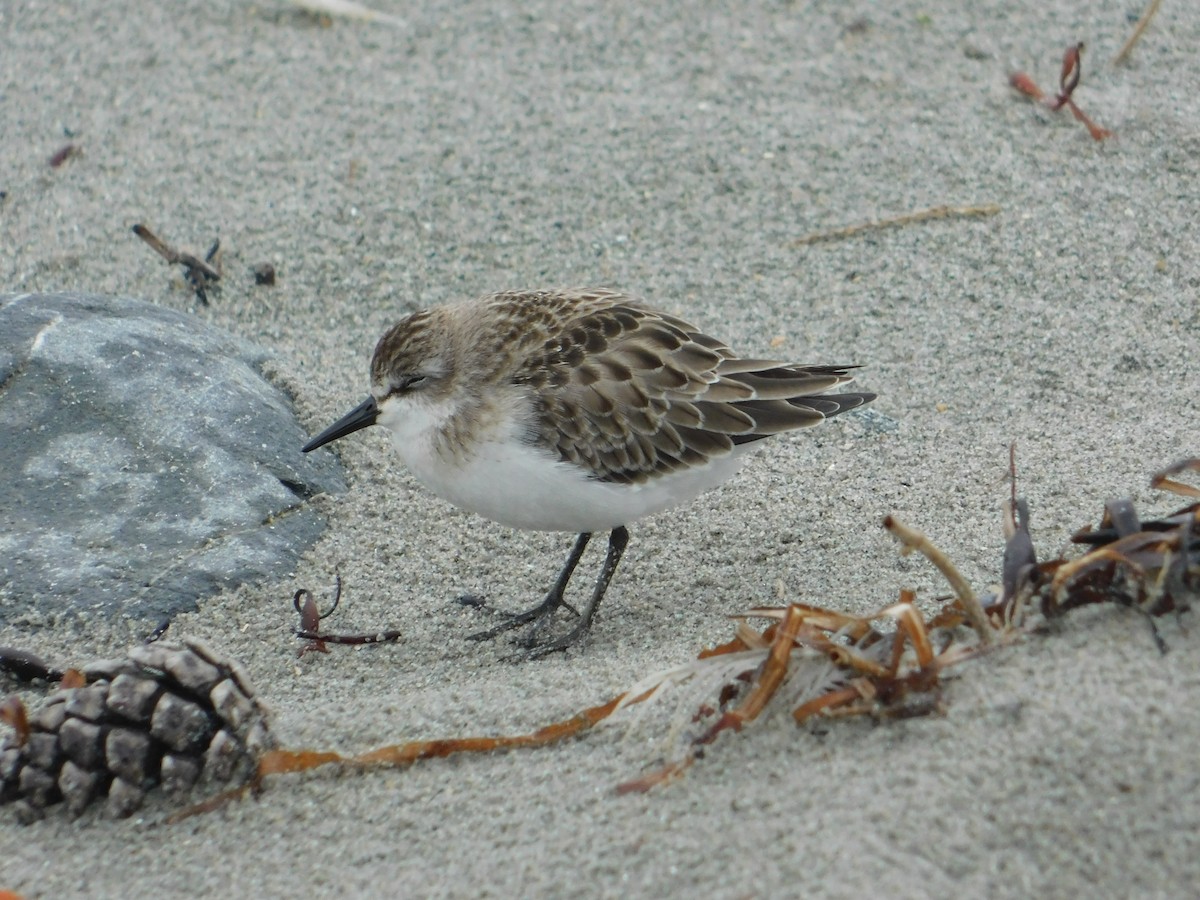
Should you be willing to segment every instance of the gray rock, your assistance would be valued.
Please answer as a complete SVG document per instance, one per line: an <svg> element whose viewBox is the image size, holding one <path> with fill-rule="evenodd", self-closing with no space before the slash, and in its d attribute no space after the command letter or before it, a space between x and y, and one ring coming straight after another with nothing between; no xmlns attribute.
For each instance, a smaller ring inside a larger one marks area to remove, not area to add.
<svg viewBox="0 0 1200 900"><path fill-rule="evenodd" d="M295 419L289 398L261 374L268 352L189 316L133 299L64 293L0 296L0 623L16 620L27 610L103 610L149 619L193 608L197 600L223 588L286 573L325 526L304 501L317 493L345 491L340 465L328 454L302 455L298 450L308 436Z"/></svg>

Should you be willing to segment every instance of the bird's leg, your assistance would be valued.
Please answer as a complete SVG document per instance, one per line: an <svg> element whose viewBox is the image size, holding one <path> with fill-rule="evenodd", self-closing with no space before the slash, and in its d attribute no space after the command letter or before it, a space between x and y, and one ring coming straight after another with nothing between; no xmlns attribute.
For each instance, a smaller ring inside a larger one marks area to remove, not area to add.
<svg viewBox="0 0 1200 900"><path fill-rule="evenodd" d="M500 634L533 622L532 635L534 639L548 620L559 607L565 606L575 612L563 599L565 589L591 538L591 533L580 533L554 585L540 604L525 611L508 616L504 622L497 626L468 636L468 640L482 641L493 638Z"/></svg>
<svg viewBox="0 0 1200 900"><path fill-rule="evenodd" d="M571 631L559 638L544 645L532 648L527 655L527 659L537 659L552 653L562 651L571 646L587 633L597 610L626 548L629 538L629 531L623 526L619 526L611 532L606 557L590 599L580 616L580 621ZM523 643L527 647L532 645Z"/></svg>

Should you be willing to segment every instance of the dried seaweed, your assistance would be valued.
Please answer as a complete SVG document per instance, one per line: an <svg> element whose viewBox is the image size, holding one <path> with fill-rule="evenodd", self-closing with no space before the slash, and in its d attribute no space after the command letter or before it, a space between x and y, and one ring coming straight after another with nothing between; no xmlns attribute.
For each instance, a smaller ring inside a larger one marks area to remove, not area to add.
<svg viewBox="0 0 1200 900"><path fill-rule="evenodd" d="M1058 95L1049 96L1037 85L1029 75L1022 71L1013 72L1009 78L1010 85L1019 92L1053 111L1058 111L1065 107L1069 108L1075 118L1085 125L1094 141L1101 141L1112 136L1112 132L1099 126L1086 115L1073 99L1073 95L1080 82L1081 74L1082 53L1085 47L1082 41L1067 48L1064 53L1060 74L1060 86Z"/></svg>
<svg viewBox="0 0 1200 900"><path fill-rule="evenodd" d="M667 741L684 748L639 777L616 786L619 793L643 792L677 779L725 732L740 732L774 705L788 708L797 724L814 719L868 715L880 718L902 718L938 712L942 707L941 676L945 670L1030 634L1041 617L1054 617L1083 604L1109 602L1136 607L1148 617L1185 611L1200 591L1200 502L1161 519L1143 523L1127 508L1110 505L1098 529L1083 532L1100 545L1077 559L1038 562L1030 529L1028 504L1016 494L1015 459L1009 454L1013 492L1003 505L1002 527L1006 538L1000 590L979 598L933 541L889 515L884 524L908 551L920 552L945 575L956 595L927 621L909 591L901 591L898 601L865 618L801 603L748 610L737 622L732 641L701 652L694 662L649 676L612 700L529 734L408 742L352 756L313 750L273 750L264 755L251 783L184 812L180 817L201 812L260 787L265 777L331 765L353 769L407 766L422 759L503 749L541 747L574 737L603 722L674 695L693 734L685 738L678 714ZM1171 475L1200 469L1200 458L1184 461L1155 474L1153 484L1192 497L1197 490L1169 479ZM748 624L753 618L770 620L760 632Z"/></svg>
<svg viewBox="0 0 1200 900"><path fill-rule="evenodd" d="M897 601L866 617L800 603L750 610L736 618L735 633L729 642L701 652L693 662L646 677L620 696L527 734L405 742L353 755L310 749L267 749L259 754L253 775L242 785L174 815L172 821L209 811L261 788L268 777L329 766L353 769L408 766L421 760L459 754L547 746L579 735L602 722L618 720L662 702L675 702L675 719L666 736L670 751L647 772L616 787L619 793L644 792L682 776L724 733L738 733L773 709L790 711L795 722L867 715L882 719L926 715L943 709L942 672L1034 633L1042 622L1088 604L1113 603L1135 609L1149 621L1166 614L1182 615L1200 594L1200 501L1158 519L1142 521L1129 501L1110 502L1097 526L1079 531L1072 540L1089 548L1079 557L1038 562L1030 527L1028 504L1016 494L1015 464L1009 457L1013 491L1003 505L1002 529L1006 539L999 589L979 597L931 540L889 515L884 524L909 552L918 551L943 573L955 593L929 620L918 610L913 592L901 590ZM1200 491L1171 477L1200 470L1200 458L1182 461L1155 474L1151 485L1190 498L1200 498ZM0 708L0 719L13 728L18 746L30 731L22 707L13 703ZM321 618L314 603L301 605L297 591L296 607L312 621ZM1162 652L1168 649L1154 627L1154 640ZM301 637L328 640L315 629ZM750 625L751 620L768 620L761 630Z"/></svg>
<svg viewBox="0 0 1200 900"><path fill-rule="evenodd" d="M321 621L331 616L339 608L342 592L342 580L339 572L335 572L335 585L333 598L329 609L325 613L320 612L311 591L305 588L298 589L293 596L293 607L300 617L300 627L292 631L295 636L306 641L298 651L296 656L301 657L310 652L329 653L327 644L346 645L360 645L397 642L403 635L399 630L386 630L354 634L321 632Z"/></svg>

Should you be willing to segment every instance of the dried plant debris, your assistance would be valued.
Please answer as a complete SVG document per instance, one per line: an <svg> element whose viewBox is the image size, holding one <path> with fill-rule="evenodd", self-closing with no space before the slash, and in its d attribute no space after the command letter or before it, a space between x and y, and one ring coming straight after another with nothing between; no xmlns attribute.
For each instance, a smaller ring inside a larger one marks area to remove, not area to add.
<svg viewBox="0 0 1200 900"><path fill-rule="evenodd" d="M1038 612L1047 619L1084 604L1108 602L1130 606L1151 617L1185 612L1200 595L1200 502L1162 519L1141 523L1128 500L1109 504L1099 528L1078 533L1075 540L1103 545L1076 560L1038 563L1030 531L1028 504L1015 495L1015 470L1013 496L1003 505L1006 540L1000 588L979 599L946 558L927 538L890 517L884 524L908 548L923 553L946 577L957 595L930 622L924 619L908 593L873 617L860 618L800 604L751 611L747 617L769 616L778 622L759 634L742 623L737 638L685 667L644 680L628 693L617 709L660 696L664 687L689 679L704 686L710 701L692 705L691 722L709 722L672 760L617 788L622 792L647 790L680 775L722 731L736 731L757 717L776 696L789 707L797 723L818 716L868 715L890 717L926 714L941 709L940 676L945 669L1029 633L1038 623ZM1200 460L1188 459L1157 474L1151 483L1191 497L1200 491L1168 479L1179 472L1200 470ZM1161 652L1167 650L1155 627L1152 634Z"/></svg>
<svg viewBox="0 0 1200 900"><path fill-rule="evenodd" d="M1120 64L1128 59L1134 46L1138 43L1146 29L1157 13L1161 4L1161 0L1150 0L1136 24L1132 33L1112 60L1113 65Z"/></svg>
<svg viewBox="0 0 1200 900"><path fill-rule="evenodd" d="M789 709L795 722L847 716L910 717L942 710L941 673L953 666L1024 637L1036 628L1040 614L1057 615L1083 603L1110 602L1135 606L1149 616L1186 610L1200 591L1200 503L1144 525L1125 509L1109 511L1093 536L1106 544L1071 562L1060 559L1038 563L1030 528L1028 504L1016 494L1015 454L1010 450L1011 496L1004 502L1002 584L979 597L947 558L927 537L890 516L884 524L908 552L920 552L945 575L955 594L931 620L918 611L913 593L901 590L899 600L871 616L862 617L798 603L779 608L754 609L739 618L732 641L701 653L694 662L647 677L616 698L529 734L407 742L351 756L319 750L271 750L262 756L255 776L243 786L184 811L177 818L205 812L260 786L266 777L330 765L354 769L407 766L423 759L504 749L541 747L567 739L632 710L644 710L661 698L674 698L675 720L667 736L670 760L617 787L621 793L646 791L679 777L725 732L739 732L771 708ZM1192 497L1200 491L1170 480L1169 476L1200 469L1200 460L1187 460L1157 474L1153 483ZM1129 562L1119 548L1123 541L1136 543L1138 555ZM771 621L761 632L748 624L755 617Z"/></svg>
<svg viewBox="0 0 1200 900"><path fill-rule="evenodd" d="M142 224L135 224L132 228L133 233L146 243L169 264L178 264L183 266L185 279L203 305L209 305L208 292L217 287L221 277L219 260L220 240L216 239L202 260L189 253L177 251Z"/></svg>
<svg viewBox="0 0 1200 900"><path fill-rule="evenodd" d="M1049 618L1077 607L1106 601L1126 605L1146 615L1156 644L1163 653L1167 649L1152 618L1168 614L1183 615L1200 596L1200 501L1161 518L1142 523L1130 501L1118 500L1107 503L1099 527L1080 530L1071 541L1096 547L1091 552L1071 561L1058 560L1040 573L1047 582L1039 593L1042 611ZM1200 498L1200 490L1168 477L1187 471L1200 471L1200 458L1189 458L1153 475L1150 485L1190 498Z"/></svg>
<svg viewBox="0 0 1200 900"><path fill-rule="evenodd" d="M240 786L223 792L174 814L168 821L175 822L211 811L260 789L266 776L307 771L327 765L350 769L402 768L424 759L441 758L461 753L478 753L506 749L541 747L560 742L585 731L611 715L620 697L603 704L587 709L567 720L549 725L532 733L506 736L472 737L410 742L382 747L361 754L346 756L335 752L303 749L271 749L261 754L256 771L251 779Z"/></svg>
<svg viewBox="0 0 1200 900"><path fill-rule="evenodd" d="M387 630L368 633L350 634L322 632L320 622L334 614L340 603L342 592L342 581L339 573L335 572L335 585L333 598L329 610L321 613L310 590L303 588L297 590L293 597L293 607L300 617L300 627L293 630L294 635L306 641L298 651L297 656L302 657L310 652L329 653L327 643L342 645L359 645L397 642L403 634L397 630Z"/></svg>
<svg viewBox="0 0 1200 900"><path fill-rule="evenodd" d="M340 17L384 24L399 28L407 27L406 21L400 17L377 10L352 0L290 0L293 4L314 15L336 17Z"/></svg>
<svg viewBox="0 0 1200 900"><path fill-rule="evenodd" d="M67 143L62 146L49 157L47 162L50 167L55 169L59 168L72 158L82 155L82 151L76 143Z"/></svg>
<svg viewBox="0 0 1200 900"><path fill-rule="evenodd" d="M261 787L266 777L330 766L357 770L410 765L424 759L508 749L542 747L574 737L602 723L643 714L661 700L674 705L674 721L666 736L665 761L617 788L618 792L644 792L681 776L722 734L738 732L772 710L790 711L794 722L867 715L882 719L926 715L943 709L942 676L947 669L1030 635L1046 620L1088 603L1114 603L1135 608L1148 618L1185 612L1200 596L1200 491L1171 477L1200 470L1200 459L1187 459L1156 474L1151 484L1199 501L1162 518L1142 522L1128 501L1109 503L1097 528L1080 531L1074 540L1092 547L1079 558L1038 562L1027 501L1017 496L1015 462L1010 453L1011 495L1003 505L1004 552L999 586L979 596L930 539L890 515L884 524L908 552L920 552L944 574L954 594L931 619L921 614L910 590L872 616L857 616L800 603L750 610L738 618L733 639L684 665L648 676L615 698L528 734L403 742L354 755L318 750L272 748L262 711L236 668L193 643L173 648L161 643L135 648L128 659L65 673L64 687L32 716L18 703L0 704L0 717L15 733L0 754L3 800L19 800L26 816L60 799L74 812L106 792L111 813L126 815L149 786L188 787L202 775L214 782L239 779L239 785L174 815L172 821L212 810ZM310 594L302 604L300 591L295 606L311 623L322 618ZM174 725L158 724L164 702L200 712L161 714ZM330 639L308 627L297 633L308 640ZM231 750L214 751L221 735ZM183 776L175 759L191 761ZM768 620L761 630L749 625L755 619ZM17 659L16 668L37 663Z"/></svg>
<svg viewBox="0 0 1200 900"><path fill-rule="evenodd" d="M998 204L988 204L961 206L942 205L905 214L825 231L816 231L795 239L790 243L794 247L850 238L866 232L877 231L923 222L951 218L978 218L996 215L1002 211Z"/></svg>
<svg viewBox="0 0 1200 900"><path fill-rule="evenodd" d="M1112 132L1099 126L1088 117L1073 100L1073 95L1080 82L1082 53L1085 47L1084 43L1080 42L1067 48L1064 54L1060 74L1060 86L1059 93L1052 97L1045 94L1029 75L1022 71L1013 72L1009 78L1010 85L1019 92L1053 111L1058 111L1065 107L1069 108L1076 119L1085 125L1094 140L1101 141L1112 136Z"/></svg>
<svg viewBox="0 0 1200 900"><path fill-rule="evenodd" d="M26 682L42 681L47 683L60 681L65 674L62 670L54 669L35 654L13 647L0 647L0 673L5 673L19 681Z"/></svg>
<svg viewBox="0 0 1200 900"><path fill-rule="evenodd" d="M59 688L30 713L15 696L0 706L0 718L14 730L0 748L0 803L14 803L20 821L30 821L60 802L75 816L93 803L103 800L109 816L126 817L138 809L148 791L159 786L170 796L181 795L197 784L212 785L244 780L254 772L260 755L273 746L265 714L240 664L223 657L197 640L177 644L161 642L133 647L123 659L101 660L67 673Z"/></svg>
<svg viewBox="0 0 1200 900"><path fill-rule="evenodd" d="M1188 471L1200 471L1200 459L1194 458L1189 458L1180 461L1154 474L1151 479L1150 484L1152 488L1168 491L1184 497L1200 500L1200 488L1177 481L1169 477Z"/></svg>
<svg viewBox="0 0 1200 900"><path fill-rule="evenodd" d="M701 656L694 664L667 673L673 683L685 677L705 689L711 699L694 708L688 725L699 728L669 762L617 787L618 793L643 792L677 777L702 755L706 747L725 731L739 731L764 713L770 703L790 709L797 724L816 716L874 715L887 718L922 715L940 708L939 671L968 657L981 645L957 645L945 629L930 629L914 605L912 595L904 591L899 601L870 617L856 617L802 604L752 610L745 617L775 619L761 634L743 622L734 640ZM653 675L626 694L630 704L643 704L662 695L662 684ZM668 743L677 743L683 730L678 722Z"/></svg>

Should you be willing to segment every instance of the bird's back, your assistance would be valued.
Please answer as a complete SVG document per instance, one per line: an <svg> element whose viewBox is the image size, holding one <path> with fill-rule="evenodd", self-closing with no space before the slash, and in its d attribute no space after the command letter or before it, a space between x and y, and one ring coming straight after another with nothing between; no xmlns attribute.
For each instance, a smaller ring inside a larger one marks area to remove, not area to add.
<svg viewBox="0 0 1200 900"><path fill-rule="evenodd" d="M823 394L852 380L848 366L798 365L769 360L739 358L728 346L681 319L654 310L635 297L604 290L504 292L477 301L487 313L476 318L481 328L469 343L480 364L493 366L532 393L535 419L529 439L602 481L636 485L728 456L735 447L786 431L810 426L875 398L867 393Z"/></svg>

